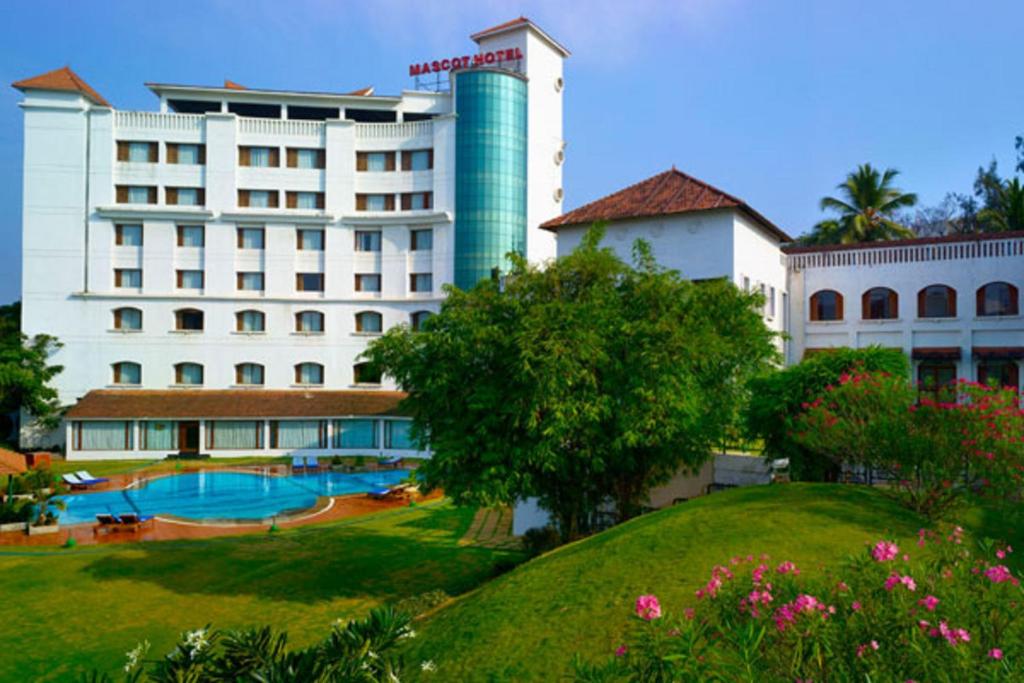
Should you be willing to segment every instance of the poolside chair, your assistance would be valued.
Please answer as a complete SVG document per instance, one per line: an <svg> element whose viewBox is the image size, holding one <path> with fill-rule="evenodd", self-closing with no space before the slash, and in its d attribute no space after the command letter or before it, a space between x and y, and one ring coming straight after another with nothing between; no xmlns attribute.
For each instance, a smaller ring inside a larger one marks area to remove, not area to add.
<svg viewBox="0 0 1024 683"><path fill-rule="evenodd" d="M153 520L155 516L151 515L142 515L135 513L125 513L120 515L119 514L120 527L133 531L137 530L144 524Z"/></svg>
<svg viewBox="0 0 1024 683"><path fill-rule="evenodd" d="M299 471L305 469L305 462L303 456L293 456L291 464L292 471Z"/></svg>
<svg viewBox="0 0 1024 683"><path fill-rule="evenodd" d="M75 473L82 481L91 484L95 484L108 482L110 480L108 478L98 477L94 477L87 471L82 470Z"/></svg>
<svg viewBox="0 0 1024 683"><path fill-rule="evenodd" d="M319 471L320 467L319 461L317 457L313 456L307 456L305 460L306 462L306 469L312 471Z"/></svg>
<svg viewBox="0 0 1024 683"><path fill-rule="evenodd" d="M367 492L367 496L373 499L380 500L386 499L390 496L391 492L391 488L380 488L382 489L377 489Z"/></svg>
<svg viewBox="0 0 1024 683"><path fill-rule="evenodd" d="M75 474L69 474L65 474L61 477L64 483L68 485L72 489L84 489L89 487L93 484L87 481L84 481Z"/></svg>
<svg viewBox="0 0 1024 683"><path fill-rule="evenodd" d="M94 536L102 530L110 531L117 529L121 522L114 514L96 514L97 525L93 527Z"/></svg>
<svg viewBox="0 0 1024 683"><path fill-rule="evenodd" d="M402 456L397 456L388 458L381 461L381 465L388 467L391 467L396 469L399 468L403 460Z"/></svg>

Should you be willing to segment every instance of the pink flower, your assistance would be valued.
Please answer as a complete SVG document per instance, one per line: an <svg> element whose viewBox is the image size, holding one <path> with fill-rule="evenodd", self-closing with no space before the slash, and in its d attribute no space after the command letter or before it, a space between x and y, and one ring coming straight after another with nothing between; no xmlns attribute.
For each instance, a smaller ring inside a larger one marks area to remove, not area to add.
<svg viewBox="0 0 1024 683"><path fill-rule="evenodd" d="M859 645L856 653L858 658L863 657L864 654L869 648L875 651L879 650L879 644L874 640L869 642L871 643Z"/></svg>
<svg viewBox="0 0 1024 683"><path fill-rule="evenodd" d="M992 648L988 653L988 657L989 657L995 660L1001 660L1003 657L1003 651L998 648Z"/></svg>
<svg viewBox="0 0 1024 683"><path fill-rule="evenodd" d="M929 635L933 637L943 637L952 647L961 642L970 642L970 635L966 630L961 628L950 628L946 621L941 621L938 628L930 630Z"/></svg>
<svg viewBox="0 0 1024 683"><path fill-rule="evenodd" d="M886 580L884 586L887 591L892 591L896 586L901 585L905 586L908 591L916 591L916 583L913 578L908 575L901 576L894 572Z"/></svg>
<svg viewBox="0 0 1024 683"><path fill-rule="evenodd" d="M888 541L879 541L874 547L871 552L872 557L878 562L884 562L893 560L899 553L899 549L896 544Z"/></svg>
<svg viewBox="0 0 1024 683"><path fill-rule="evenodd" d="M851 605L851 609L855 612L860 611L861 609L861 603L858 601L854 601Z"/></svg>
<svg viewBox="0 0 1024 683"><path fill-rule="evenodd" d="M628 651L627 645L620 645L615 651L615 657L623 657Z"/></svg>
<svg viewBox="0 0 1024 683"><path fill-rule="evenodd" d="M636 602L635 611L638 617L647 621L650 621L661 617L661 609L660 604L656 596L652 595L642 595L637 598Z"/></svg>
<svg viewBox="0 0 1024 683"><path fill-rule="evenodd" d="M929 595L924 598L918 601L918 604L922 605L929 611L934 611L936 607L939 602L939 599L932 595Z"/></svg>
<svg viewBox="0 0 1024 683"><path fill-rule="evenodd" d="M784 574L791 573L795 575L799 575L799 570L793 562L789 561L785 561L778 565L776 571L780 574Z"/></svg>
<svg viewBox="0 0 1024 683"><path fill-rule="evenodd" d="M695 616L695 610L692 608L684 608L684 617L688 620L693 620Z"/></svg>
<svg viewBox="0 0 1024 683"><path fill-rule="evenodd" d="M984 573L987 578L994 583L1001 583L1013 580L1012 572L1004 565L998 565L996 566L992 566L985 570Z"/></svg>

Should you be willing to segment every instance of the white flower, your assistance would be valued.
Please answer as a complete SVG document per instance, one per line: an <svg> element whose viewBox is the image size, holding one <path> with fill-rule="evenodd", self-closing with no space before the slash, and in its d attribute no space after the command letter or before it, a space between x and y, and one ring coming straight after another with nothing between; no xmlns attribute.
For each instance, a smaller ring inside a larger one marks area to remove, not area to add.
<svg viewBox="0 0 1024 683"><path fill-rule="evenodd" d="M185 646L188 648L190 657L195 658L208 644L206 629L198 629L198 630L185 633Z"/></svg>
<svg viewBox="0 0 1024 683"><path fill-rule="evenodd" d="M421 662L420 666L422 671L427 672L432 672L436 671L436 667L435 663L431 660L426 660Z"/></svg>
<svg viewBox="0 0 1024 683"><path fill-rule="evenodd" d="M399 635L399 639L411 639L416 637L416 632L411 628L405 627Z"/></svg>
<svg viewBox="0 0 1024 683"><path fill-rule="evenodd" d="M144 641L138 644L134 649L126 653L127 661L124 667L124 672L129 673L138 666L140 660L150 648L150 644L148 641Z"/></svg>

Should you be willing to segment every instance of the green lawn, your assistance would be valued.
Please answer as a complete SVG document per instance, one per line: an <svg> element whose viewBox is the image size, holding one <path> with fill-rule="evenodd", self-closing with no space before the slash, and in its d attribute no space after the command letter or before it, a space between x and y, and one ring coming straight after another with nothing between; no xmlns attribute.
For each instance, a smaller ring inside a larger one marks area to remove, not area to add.
<svg viewBox="0 0 1024 683"><path fill-rule="evenodd" d="M473 511L442 503L431 503L350 520L282 532L215 539L52 550L0 549L0 578L4 612L0 625L0 681L63 681L76 677L78 671L93 666L110 671L122 666L125 653L142 639L150 639L155 656L167 652L181 631L211 623L220 628L269 623L289 631L292 642L307 643L323 637L335 619L361 615L374 606L439 589L453 596L476 587L492 575L496 563L514 556L506 552L457 545L472 521Z"/></svg>
<svg viewBox="0 0 1024 683"><path fill-rule="evenodd" d="M676 613L695 602L694 591L707 581L711 567L735 555L767 552L776 560L791 559L808 572L839 561L881 537L895 537L910 549L923 521L885 498L879 491L855 486L795 484L728 490L643 517L534 560L438 610L418 627L420 637L410 643L405 654L411 663L433 660L437 673L419 675L419 666L412 667L414 676L433 681L549 681L562 679L575 651L590 657L605 657L620 644L637 594L656 593L665 607ZM974 510L963 516L965 527L1007 535L1021 546L1022 529Z"/></svg>

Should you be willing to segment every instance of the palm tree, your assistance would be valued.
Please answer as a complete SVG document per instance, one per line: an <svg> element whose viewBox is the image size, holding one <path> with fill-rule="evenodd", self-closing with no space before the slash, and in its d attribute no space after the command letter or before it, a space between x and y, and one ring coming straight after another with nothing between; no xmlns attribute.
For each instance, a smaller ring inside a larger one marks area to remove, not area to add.
<svg viewBox="0 0 1024 683"><path fill-rule="evenodd" d="M1011 180L1000 182L996 181L992 188L992 206L988 206L978 213L978 218L982 225L985 232L1003 232L1024 230L1024 187L1018 177Z"/></svg>
<svg viewBox="0 0 1024 683"><path fill-rule="evenodd" d="M888 169L881 173L869 164L862 164L838 186L841 198L826 196L819 202L822 211L835 211L840 215L834 219L827 219L815 225L814 230L802 241L812 244L843 244L907 238L913 236L913 232L898 222L895 215L898 210L911 207L917 203L917 194L905 193L891 184L900 171Z"/></svg>

